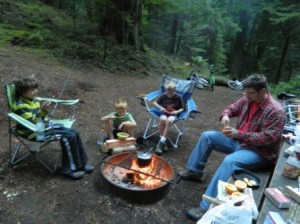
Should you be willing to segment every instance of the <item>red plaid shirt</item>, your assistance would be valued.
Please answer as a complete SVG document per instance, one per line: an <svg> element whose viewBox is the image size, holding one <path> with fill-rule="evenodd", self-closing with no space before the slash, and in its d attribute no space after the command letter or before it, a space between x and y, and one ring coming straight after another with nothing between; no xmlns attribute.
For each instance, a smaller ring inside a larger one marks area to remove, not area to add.
<svg viewBox="0 0 300 224"><path fill-rule="evenodd" d="M250 148L266 159L274 163L276 163L280 151L281 139L282 133L285 122L285 114L283 109L280 103L276 101L269 95L265 100L258 105L258 109L253 115L252 119L249 124L247 132L240 132L236 138L241 144L243 146ZM222 116L237 117L237 124L236 128L239 129L244 126L249 111L250 105L248 98L244 96L228 107L223 111Z"/></svg>

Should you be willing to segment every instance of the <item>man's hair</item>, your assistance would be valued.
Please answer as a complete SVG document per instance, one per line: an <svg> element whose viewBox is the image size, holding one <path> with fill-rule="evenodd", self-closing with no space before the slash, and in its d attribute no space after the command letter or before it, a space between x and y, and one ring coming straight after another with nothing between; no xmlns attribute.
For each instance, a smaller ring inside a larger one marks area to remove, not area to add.
<svg viewBox="0 0 300 224"><path fill-rule="evenodd" d="M20 97L21 96L29 90L31 89L38 88L38 84L36 79L33 77L28 77L30 78L25 78L15 79L13 82L15 86L16 96L16 97Z"/></svg>
<svg viewBox="0 0 300 224"><path fill-rule="evenodd" d="M267 80L265 76L260 74L254 74L246 78L245 82L243 84L243 88L253 88L257 91L258 91L264 88L268 88Z"/></svg>

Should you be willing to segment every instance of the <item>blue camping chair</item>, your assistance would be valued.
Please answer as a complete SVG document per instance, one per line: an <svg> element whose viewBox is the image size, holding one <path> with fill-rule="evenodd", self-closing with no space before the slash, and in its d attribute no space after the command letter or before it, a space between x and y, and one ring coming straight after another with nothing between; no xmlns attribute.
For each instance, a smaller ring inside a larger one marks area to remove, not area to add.
<svg viewBox="0 0 300 224"><path fill-rule="evenodd" d="M200 112L197 108L195 101L192 98L194 87L194 81L190 80L185 80L172 77L164 74L161 81L160 89L145 95L142 94L137 96L141 100L141 104L146 107L146 111L149 113L150 117L143 135L143 138L146 139L158 133L159 133L159 117L156 115L155 110L156 108L152 107L152 103L156 98L165 93L165 86L167 82L173 81L176 85L176 93L181 95L185 104L185 110L179 115L175 121L172 126L175 130L177 134L175 140L168 137L168 141L171 143L174 148L178 148L178 144L180 137L184 134L185 126L185 121L189 118L194 118L195 114L200 113Z"/></svg>

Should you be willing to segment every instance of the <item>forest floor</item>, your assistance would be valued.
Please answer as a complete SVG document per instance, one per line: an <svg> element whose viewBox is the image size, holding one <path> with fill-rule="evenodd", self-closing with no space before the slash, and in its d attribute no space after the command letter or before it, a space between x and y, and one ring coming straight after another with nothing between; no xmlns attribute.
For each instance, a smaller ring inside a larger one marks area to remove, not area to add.
<svg viewBox="0 0 300 224"><path fill-rule="evenodd" d="M42 165L32 158L12 167L8 164L9 152L6 114L7 110L4 91L1 91L0 100L0 120L1 124L0 137L0 223L17 223L21 224L32 223L97 223L102 224L133 223L137 224L176 223L196 223L186 218L185 213L186 209L197 206L202 194L223 157L223 155L213 152L207 165L207 175L203 183L198 183L181 180L178 184L170 184L170 192L162 199L152 204L143 204L131 203L108 192L104 186L100 168L100 159L103 155L96 144L101 126L100 117L114 110L114 102L121 97L127 100L129 105L129 110L134 116L138 124L136 136L142 135L149 117L135 96L142 92L146 93L158 89L161 77L156 74L146 76L130 75L108 73L99 69L85 69L83 65L77 64L72 72L71 65L67 66L58 62L37 57L18 48L9 47L0 51L0 77L2 86L17 76L28 76L34 73L39 82L39 95L45 97L59 97L66 80L70 80L62 96L63 99L80 98L80 103L76 113L77 120L74 126L80 132L89 157L89 162L95 166L95 171L81 179L76 181L57 175L51 175ZM186 123L185 136L181 139L178 149L171 150L161 156L169 161L176 173L184 169L189 156L202 131L219 128L219 116L224 107L239 97L241 93L225 87L216 86L213 92L208 89L201 90L195 89L193 97L202 113ZM155 147L158 137L152 137L146 143L151 147Z"/></svg>

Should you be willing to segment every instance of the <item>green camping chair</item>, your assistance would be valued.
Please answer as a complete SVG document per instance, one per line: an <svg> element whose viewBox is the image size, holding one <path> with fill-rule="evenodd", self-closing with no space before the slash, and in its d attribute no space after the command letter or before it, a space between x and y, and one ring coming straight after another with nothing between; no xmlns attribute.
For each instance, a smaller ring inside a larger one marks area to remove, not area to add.
<svg viewBox="0 0 300 224"><path fill-rule="evenodd" d="M52 173L56 173L55 172L60 163L61 159L61 150L59 150L59 155L55 157L54 165L50 165L41 155L41 151L46 151L50 147L46 147L49 143L60 140L60 136L49 136L42 141L34 141L26 139L19 135L16 130L16 124L20 124L34 132L38 131L37 130L36 125L18 115L12 111L12 106L15 101L15 87L13 83L8 83L10 84L5 85L5 91L7 99L8 109L8 114L9 128L8 126L9 138L10 164L14 165L24 160L30 156L34 156L42 165ZM61 100L50 98L37 98L42 101L47 101L59 105L72 106L72 112L69 118L65 119L52 119L51 121L53 124L58 123L63 125L64 127L71 128L75 120L75 114L76 106L80 99L70 100ZM45 130L51 129L51 125L50 127Z"/></svg>

